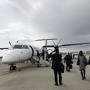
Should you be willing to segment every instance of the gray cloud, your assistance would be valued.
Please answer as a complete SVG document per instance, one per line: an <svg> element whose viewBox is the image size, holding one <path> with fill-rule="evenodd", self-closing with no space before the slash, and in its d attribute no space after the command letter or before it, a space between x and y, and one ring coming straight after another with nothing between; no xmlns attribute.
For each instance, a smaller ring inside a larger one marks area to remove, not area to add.
<svg viewBox="0 0 90 90"><path fill-rule="evenodd" d="M4 5L0 8L0 12L2 12L0 15L0 31L2 31L4 27L4 29L10 29L9 35L16 33L15 36L17 33L18 32L22 34L21 37L28 37L30 34L30 37L31 39L48 38L56 37L59 38L63 38L63 43L83 42L85 42L90 41L89 39L90 37L90 1L88 0L48 0L50 1L46 0L9 0L6 4L5 2L5 7ZM22 22L21 23L26 26L24 27L21 26L21 28L18 26L14 29L8 27L8 24L17 23L18 25L18 22ZM4 33L5 34L4 37L6 36L7 38L7 35ZM3 34L0 36L1 38L3 35ZM11 36L8 40L12 38ZM33 37L34 35L34 38Z"/></svg>
<svg viewBox="0 0 90 90"><path fill-rule="evenodd" d="M81 35L90 34L90 11L89 0L69 0L70 2L71 3L64 3L68 5L62 5L63 8L60 7L62 6L58 6L62 4L58 4L60 3L55 1L52 3L48 3L44 9L37 15L36 16L34 23L38 24L41 29L46 31L49 32L54 33L54 34L62 37L62 38L66 37L67 38L68 36L68 39L71 39L72 35L73 36Z"/></svg>

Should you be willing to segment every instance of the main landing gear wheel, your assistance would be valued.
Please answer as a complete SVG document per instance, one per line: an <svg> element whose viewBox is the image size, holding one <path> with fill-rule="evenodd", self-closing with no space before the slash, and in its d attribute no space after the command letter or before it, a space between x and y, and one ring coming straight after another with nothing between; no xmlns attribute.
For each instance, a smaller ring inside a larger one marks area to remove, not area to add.
<svg viewBox="0 0 90 90"><path fill-rule="evenodd" d="M16 66L12 65L10 66L10 70L16 70Z"/></svg>

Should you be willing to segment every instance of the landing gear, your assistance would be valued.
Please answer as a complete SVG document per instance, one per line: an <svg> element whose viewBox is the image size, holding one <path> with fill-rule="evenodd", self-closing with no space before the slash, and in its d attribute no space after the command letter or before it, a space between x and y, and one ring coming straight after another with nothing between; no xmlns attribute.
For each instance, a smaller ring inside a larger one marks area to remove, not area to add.
<svg viewBox="0 0 90 90"><path fill-rule="evenodd" d="M16 70L16 66L13 65L13 64L10 66L10 70Z"/></svg>

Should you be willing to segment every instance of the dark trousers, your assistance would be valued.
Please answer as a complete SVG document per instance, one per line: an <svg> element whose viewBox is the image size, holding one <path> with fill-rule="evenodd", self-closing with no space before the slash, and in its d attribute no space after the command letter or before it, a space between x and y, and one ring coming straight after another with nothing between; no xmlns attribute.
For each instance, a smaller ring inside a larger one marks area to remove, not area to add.
<svg viewBox="0 0 90 90"><path fill-rule="evenodd" d="M66 71L70 71L70 63L66 63Z"/></svg>
<svg viewBox="0 0 90 90"><path fill-rule="evenodd" d="M82 78L83 81L86 77L85 78L86 71L85 70L81 70L81 74Z"/></svg>
<svg viewBox="0 0 90 90"><path fill-rule="evenodd" d="M54 74L55 84L59 85L58 84L58 81L60 85L61 83L62 85L62 76L60 71L56 70L54 70ZM59 80L58 79L59 77Z"/></svg>

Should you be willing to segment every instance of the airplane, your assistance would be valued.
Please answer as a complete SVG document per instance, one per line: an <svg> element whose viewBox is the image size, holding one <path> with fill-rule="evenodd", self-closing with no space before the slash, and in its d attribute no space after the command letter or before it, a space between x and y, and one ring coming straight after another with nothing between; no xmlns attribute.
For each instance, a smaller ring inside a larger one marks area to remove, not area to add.
<svg viewBox="0 0 90 90"><path fill-rule="evenodd" d="M2 62L3 64L7 64L10 65L10 68L8 69L12 70L16 70L16 64L19 63L24 62L29 60L33 63L31 64L37 64L38 66L39 62L39 61L43 61L41 60L40 59L39 54L43 52L38 48L28 44L23 43L23 44L18 42L14 45L11 45L10 41L9 43L11 47L10 50L9 48L6 54L2 57ZM55 49L55 50L59 48L60 47L65 46L80 45L86 44L90 44L90 43L82 43L68 44L59 45L55 45L55 42L54 45L49 45L45 44L45 46L43 46L43 48L52 47L56 48ZM43 60L45 62L43 63L49 66L49 63L45 60ZM0 48L2 49L6 49L8 48ZM55 40L53 39L48 39L49 40ZM47 40L46 38L46 42L47 42Z"/></svg>
<svg viewBox="0 0 90 90"><path fill-rule="evenodd" d="M7 54L6 52L4 56L3 54L2 60L2 64L6 64L10 65L10 68L8 69L12 70L16 70L16 64L19 63L20 63L30 60L32 64L37 64L37 66L42 65L40 64L45 64L45 66L49 66L50 65L48 61L44 60L46 58L42 58L42 61L40 58L40 54L42 54L42 51L38 48L32 45L26 44L28 43L24 44L26 43L21 43L17 41L18 42L14 45L10 44L12 43L10 41L9 43L11 47L9 48L0 48L1 50L5 49L9 49L7 50ZM47 39L50 40L55 40L53 39Z"/></svg>
<svg viewBox="0 0 90 90"><path fill-rule="evenodd" d="M27 60L31 60L32 63L38 62L39 59L38 58L36 59L37 56L37 53L40 51L38 49L30 45L24 44L18 44L18 43L14 45L13 48L9 49L5 55L3 56L2 61L3 64L7 64L10 65L10 70L16 70L16 66L15 65L16 63L20 63L26 61ZM38 60L36 61L34 60ZM32 61L32 59L33 59L33 60Z"/></svg>

